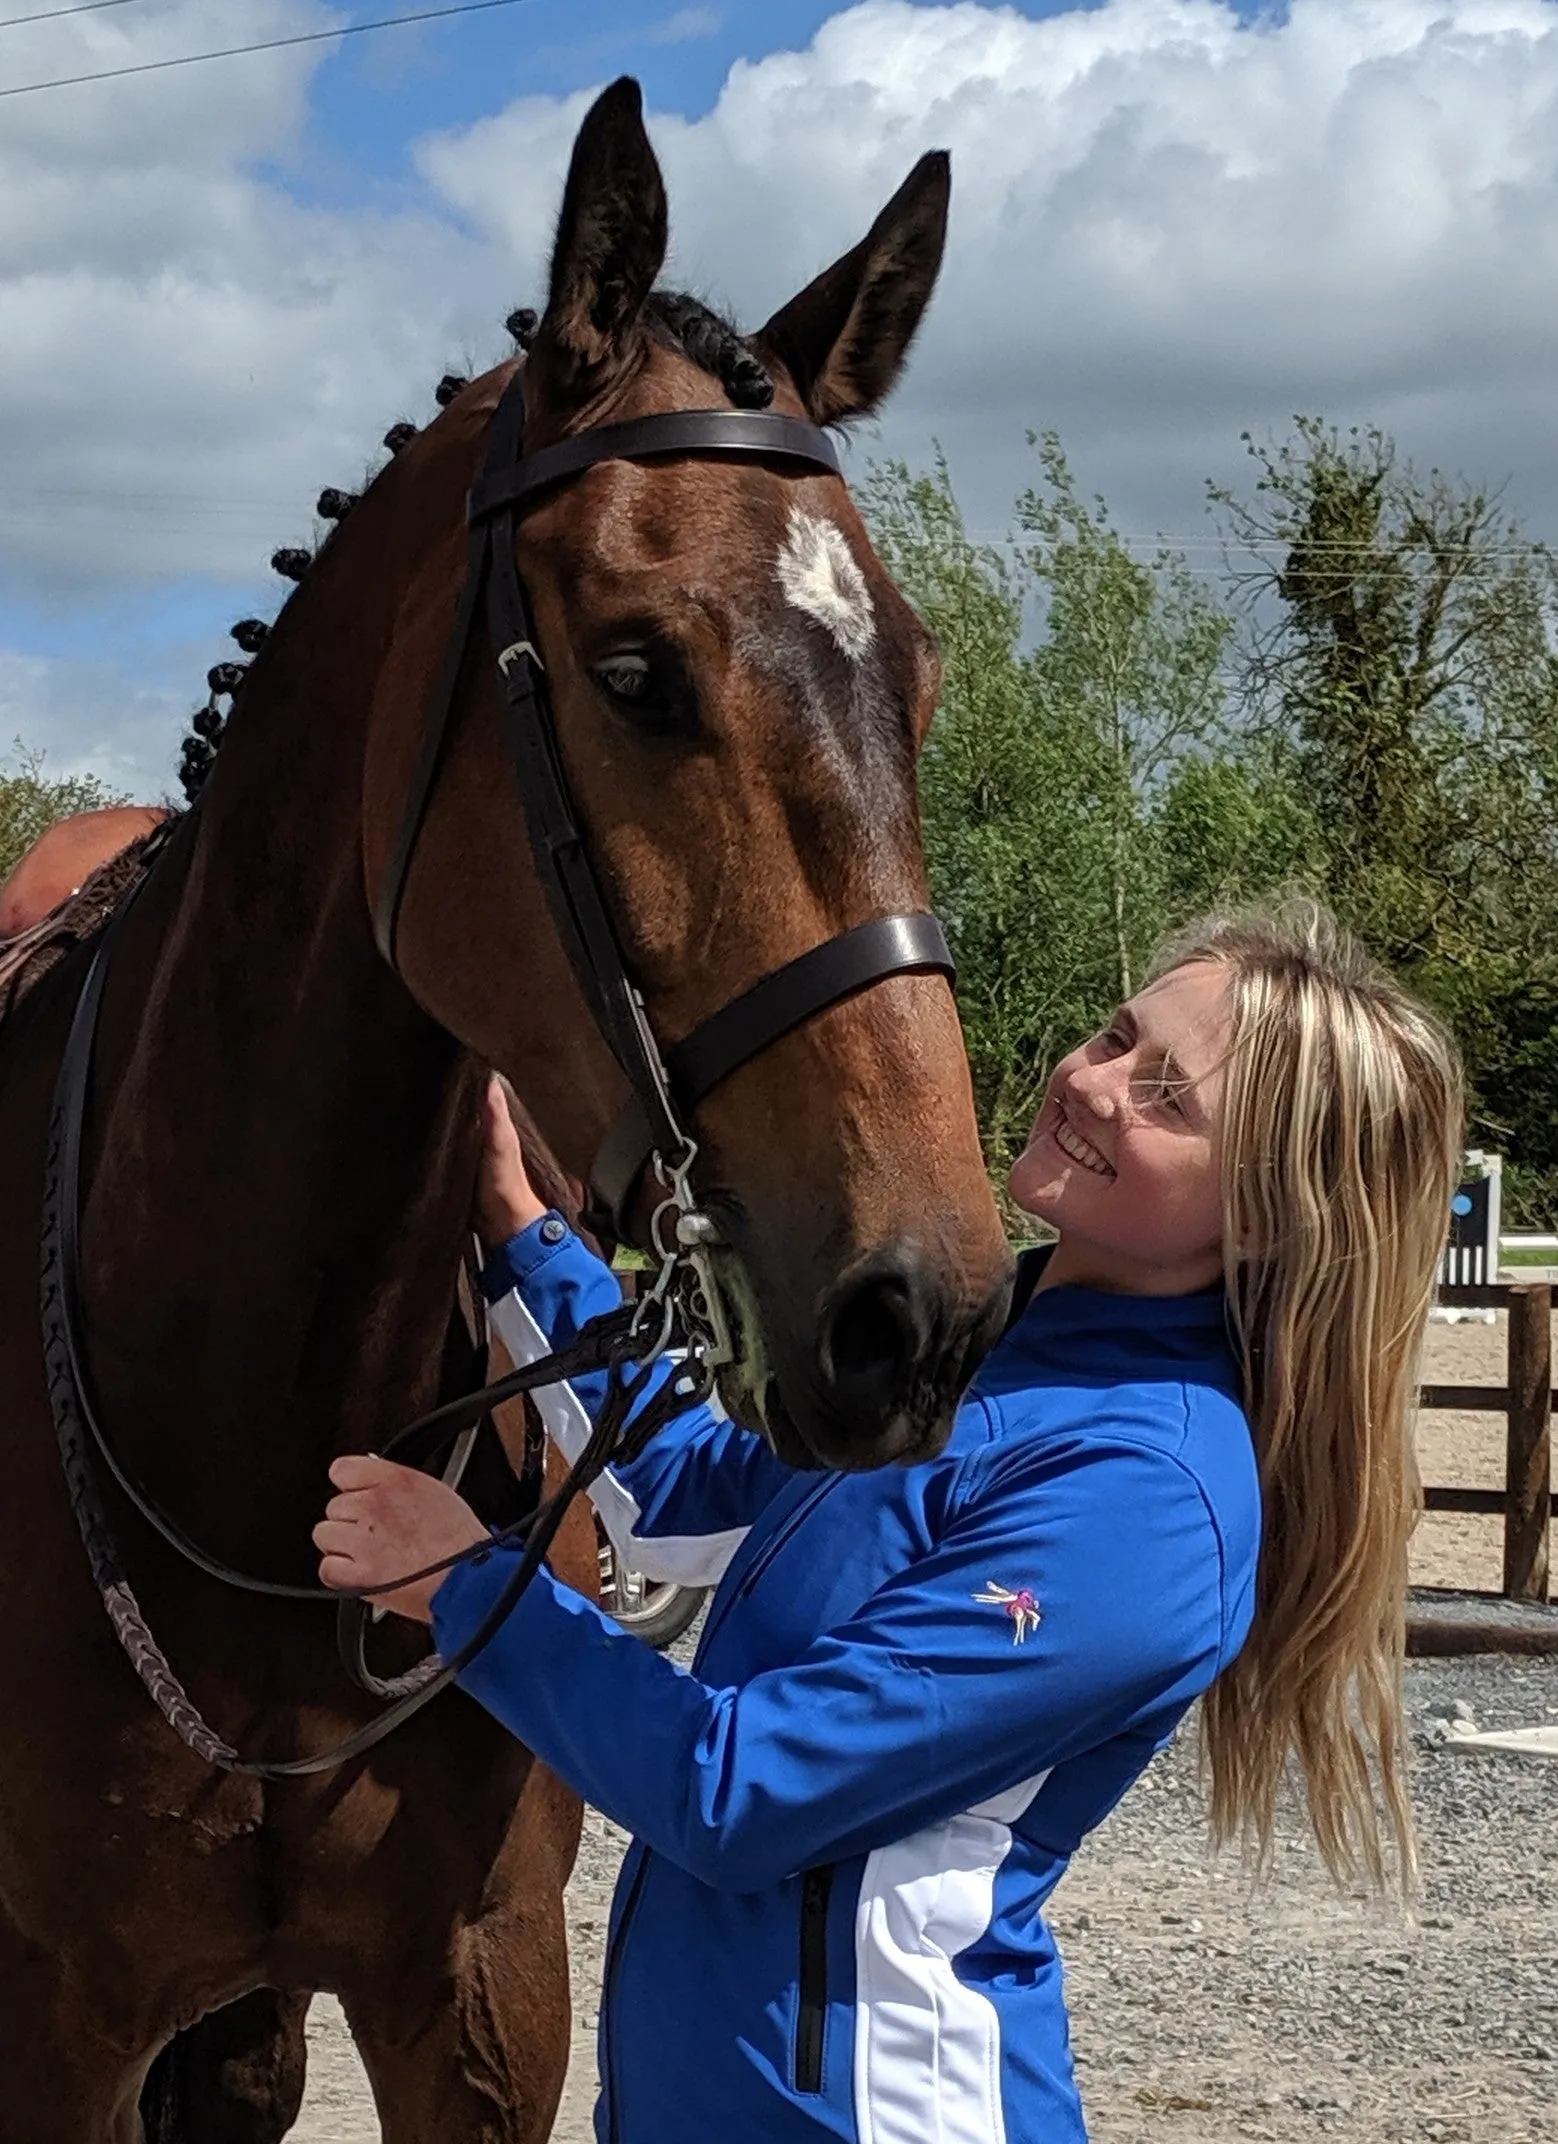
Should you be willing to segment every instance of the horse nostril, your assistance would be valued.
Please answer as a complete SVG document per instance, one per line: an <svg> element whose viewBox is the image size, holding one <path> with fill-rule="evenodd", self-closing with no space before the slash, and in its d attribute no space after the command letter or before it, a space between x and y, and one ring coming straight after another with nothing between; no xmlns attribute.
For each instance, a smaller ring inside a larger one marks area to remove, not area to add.
<svg viewBox="0 0 1558 2144"><path fill-rule="evenodd" d="M846 1413L887 1415L905 1401L929 1339L929 1323L912 1270L896 1266L861 1276L840 1289L822 1322L821 1367L835 1405Z"/></svg>

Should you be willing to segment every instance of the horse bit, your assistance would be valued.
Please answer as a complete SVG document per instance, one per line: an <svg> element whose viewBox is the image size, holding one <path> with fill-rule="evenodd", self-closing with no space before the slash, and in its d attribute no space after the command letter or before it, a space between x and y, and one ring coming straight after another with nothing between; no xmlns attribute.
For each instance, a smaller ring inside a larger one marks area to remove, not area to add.
<svg viewBox="0 0 1558 2144"><path fill-rule="evenodd" d="M663 1053L631 975L567 782L546 673L516 555L517 514L527 503L601 462L720 457L842 476L834 445L818 426L771 411L708 410L657 414L585 431L525 455L523 364L498 400L484 471L467 498L468 552L465 579L372 919L377 949L396 973L397 926L408 877L454 722L459 682L481 612L499 673L504 725L532 853L555 926L594 1020L628 1083L630 1098L607 1133L590 1173L593 1212L622 1240L647 1170L664 1193L651 1209L650 1242L659 1270L636 1304L586 1325L574 1343L434 1410L395 1434L383 1449L417 1465L451 1444L466 1450L481 1418L504 1399L598 1369L608 1372L607 1395L589 1441L560 1489L532 1515L479 1547L372 1589L338 1590L261 1580L212 1559L155 1504L114 1448L94 1406L81 1337L79 1254L80 1161L93 1040L112 944L140 886L122 904L99 940L76 1007L54 1094L44 1199L42 1320L50 1398L71 1500L94 1576L119 1641L164 1717L190 1748L218 1768L271 1780L320 1774L365 1753L443 1690L492 1638L534 1576L573 1500L614 1460L633 1456L672 1415L709 1396L715 1369L735 1354L710 1255L718 1227L699 1207L691 1179L699 1148L684 1126L700 1102L738 1068L823 1010L895 974L954 972L940 923L924 912L866 920L769 973ZM108 1525L95 1459L164 1541L206 1575L247 1592L343 1606L343 1647L358 1681L390 1704L370 1723L325 1752L279 1760L244 1759L202 1719L144 1622ZM492 1610L452 1660L430 1656L408 1675L381 1683L361 1657L367 1602L375 1595L522 1541L524 1549ZM647 1390L655 1363L675 1343L682 1360L656 1391Z"/></svg>

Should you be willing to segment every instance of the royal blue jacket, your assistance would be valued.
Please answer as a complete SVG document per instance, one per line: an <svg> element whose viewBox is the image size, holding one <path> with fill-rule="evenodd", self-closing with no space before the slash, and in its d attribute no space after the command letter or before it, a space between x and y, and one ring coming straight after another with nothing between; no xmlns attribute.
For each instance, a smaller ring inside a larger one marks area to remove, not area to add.
<svg viewBox="0 0 1558 2144"><path fill-rule="evenodd" d="M624 1634L580 1595L543 1573L462 1680L467 1691L633 1838L612 1913L600 2033L602 2144L703 2144L744 2135L772 2144L1077 2144L1086 2136L1070 2057L1060 1961L1042 1909L1081 1840L1105 1816L1241 1644L1250 1621L1260 1525L1258 1479L1218 1292L1151 1300L1057 1285L1034 1294L979 1372L938 1459L869 1473L797 1473L712 1409L686 1414L604 1488L599 1508L618 1543L648 1575L720 1581L691 1673ZM513 1239L488 1268L497 1328L520 1360L620 1300L612 1275L553 1217ZM507 1550L446 1578L434 1601L436 1640L447 1655L473 1633L506 1580ZM550 1403L549 1427L575 1450L601 1384L586 1378Z"/></svg>

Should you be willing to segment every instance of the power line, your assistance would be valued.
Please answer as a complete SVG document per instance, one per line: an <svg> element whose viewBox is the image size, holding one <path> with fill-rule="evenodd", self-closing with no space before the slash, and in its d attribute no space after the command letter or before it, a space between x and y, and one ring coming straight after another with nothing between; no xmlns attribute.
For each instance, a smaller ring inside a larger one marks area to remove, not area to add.
<svg viewBox="0 0 1558 2144"><path fill-rule="evenodd" d="M127 4L129 0L75 0L75 4L55 8L20 16L0 18L0 28L13 27L55 19Z"/></svg>
<svg viewBox="0 0 1558 2144"><path fill-rule="evenodd" d="M1344 560L1353 556L1391 557L1388 543L1277 537L1255 539L1185 536L1103 530L1096 532L1100 540L1149 551L1185 552L1214 550L1230 557L1248 554L1290 557L1296 549L1305 553L1299 569L1320 570L1332 559ZM1448 556L1471 562L1526 558L1547 547L1547 540L1533 537L1527 542L1487 546L1456 543L1437 553L1427 546L1418 546L1409 554L1426 558ZM1033 534L1005 529L966 527L963 533L978 548L1035 549L1042 540Z"/></svg>
<svg viewBox="0 0 1558 2144"><path fill-rule="evenodd" d="M463 0L459 3L365 22L348 23L333 29L289 35L229 48L217 49L31 83L0 88L0 98L171 69L227 57L240 56L323 42L393 27L462 16L504 8L536 4L534 0ZM94 0L97 5L113 4L113 0Z"/></svg>

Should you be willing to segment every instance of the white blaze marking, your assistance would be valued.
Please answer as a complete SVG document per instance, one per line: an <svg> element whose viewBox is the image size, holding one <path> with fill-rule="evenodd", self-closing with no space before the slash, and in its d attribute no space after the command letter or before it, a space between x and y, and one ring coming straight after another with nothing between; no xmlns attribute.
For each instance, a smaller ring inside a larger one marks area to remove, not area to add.
<svg viewBox="0 0 1558 2144"><path fill-rule="evenodd" d="M871 647L875 634L874 609L865 576L841 530L830 521L792 506L786 540L777 560L778 578L788 602L823 626L850 660L859 661Z"/></svg>

